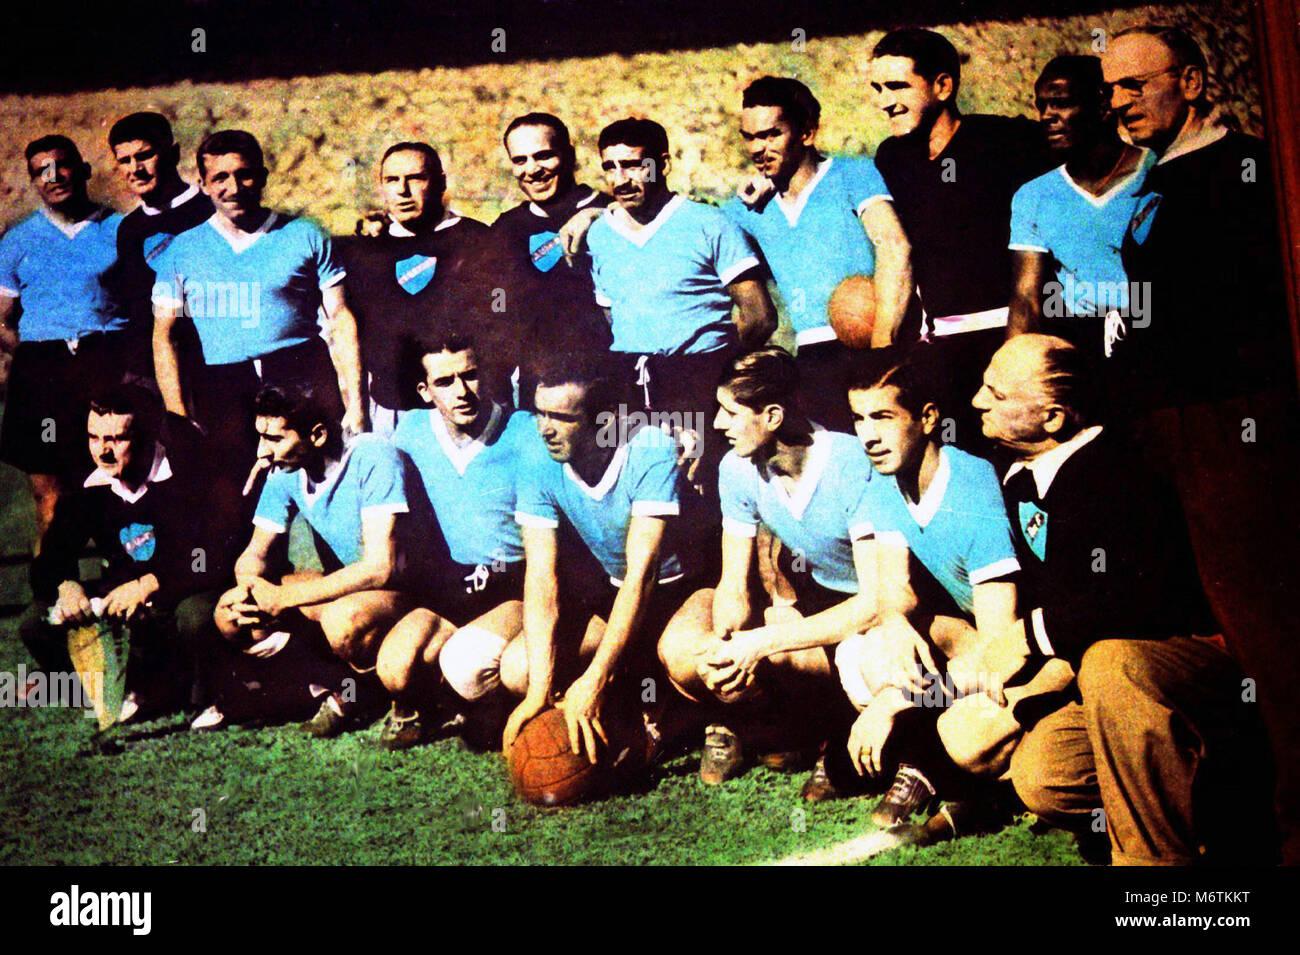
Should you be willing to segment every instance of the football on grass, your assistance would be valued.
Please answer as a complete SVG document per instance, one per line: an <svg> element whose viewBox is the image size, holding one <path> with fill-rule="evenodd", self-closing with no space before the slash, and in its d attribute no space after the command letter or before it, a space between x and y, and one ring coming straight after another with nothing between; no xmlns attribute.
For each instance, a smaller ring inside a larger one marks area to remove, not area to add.
<svg viewBox="0 0 1300 955"><path fill-rule="evenodd" d="M585 755L575 754L570 749L565 715L558 709L552 708L544 711L523 726L510 751L508 761L512 783L519 797L532 804L547 807L572 805L599 794L608 779L603 757L597 764L590 764Z"/></svg>

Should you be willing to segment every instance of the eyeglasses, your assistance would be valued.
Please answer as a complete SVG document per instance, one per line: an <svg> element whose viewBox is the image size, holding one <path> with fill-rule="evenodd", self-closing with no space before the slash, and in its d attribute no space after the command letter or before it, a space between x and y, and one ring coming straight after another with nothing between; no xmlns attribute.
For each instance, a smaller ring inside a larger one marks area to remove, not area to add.
<svg viewBox="0 0 1300 955"><path fill-rule="evenodd" d="M1134 98L1138 98L1142 96L1148 83L1155 78L1162 75L1181 71L1182 67L1177 65L1172 66L1144 75L1123 78L1112 83L1106 84L1109 93L1113 94L1116 89L1129 94Z"/></svg>

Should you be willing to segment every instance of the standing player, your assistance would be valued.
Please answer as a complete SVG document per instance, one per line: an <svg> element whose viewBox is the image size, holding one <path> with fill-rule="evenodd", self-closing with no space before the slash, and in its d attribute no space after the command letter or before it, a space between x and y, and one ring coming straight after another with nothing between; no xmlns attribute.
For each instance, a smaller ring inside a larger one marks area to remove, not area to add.
<svg viewBox="0 0 1300 955"><path fill-rule="evenodd" d="M417 381L404 374L403 342L409 335L422 333L446 317L442 293L448 283L455 281L475 240L482 237L486 228L481 222L462 216L444 204L447 180L438 152L423 142L401 142L387 148L380 161L379 176L386 217L379 235L340 240L339 247L347 272L348 296L359 322L361 357L366 374L372 430L391 435L399 412L420 405L414 390Z"/></svg>
<svg viewBox="0 0 1300 955"><path fill-rule="evenodd" d="M696 592L673 618L659 643L659 657L675 687L688 699L720 715L706 730L700 777L714 786L735 775L743 766L743 749L756 744L770 748L821 742L839 714L829 650L848 635L875 622L875 555L871 541L872 522L865 503L872 470L856 438L814 427L798 410L796 361L784 350L772 347L745 354L733 362L718 389L719 411L714 425L724 431L732 449L721 462L719 479L723 515L722 574L717 587ZM766 609L755 604L749 584L759 523L768 527L795 561L786 569L798 598L783 610L777 594L765 594Z"/></svg>
<svg viewBox="0 0 1300 955"><path fill-rule="evenodd" d="M643 427L625 435L617 408L620 388L591 357L559 356L539 367L535 414L543 445L521 459L516 508L526 554L522 634L507 645L500 659L500 681L511 694L523 697L505 726L503 746L507 752L523 725L557 698L566 718L572 750L596 761L598 738L608 740L605 727L631 698L631 679L651 671L656 640L689 591L689 548L678 527L680 472L674 440L656 427ZM608 583L563 575L557 559L562 521L575 532L608 577Z"/></svg>
<svg viewBox="0 0 1300 955"><path fill-rule="evenodd" d="M1289 337L1273 188L1265 143L1217 123L1208 100L1207 60L1198 45L1180 28L1150 25L1123 32L1110 42L1101 62L1119 120L1131 141L1149 147L1157 156L1122 248L1128 277L1150 290L1151 312L1144 327L1130 326L1120 385L1140 414L1134 424L1150 463L1177 486L1205 588L1234 650L1260 678L1260 701L1274 739L1280 770L1278 796L1288 833L1287 859L1300 862L1300 772L1290 754L1300 748L1300 717L1293 688L1300 675L1290 620L1300 579L1300 535L1278 533L1278 528L1300 526L1298 499L1277 489L1292 485L1300 465L1293 354Z"/></svg>
<svg viewBox="0 0 1300 955"><path fill-rule="evenodd" d="M259 466L275 470L267 477L255 510L253 537L235 564L236 587L222 596L216 617L226 639L245 645L274 631L292 632L297 617L318 623L333 653L360 674L371 673L382 638L426 590L434 572L428 533L434 521L412 472L392 445L380 436L361 434L345 442L338 420L327 401L295 386L267 386L256 395L254 407ZM301 513L312 530L324 575L290 574L271 582L279 570L273 559L295 515ZM327 697L305 729L317 737L336 736L368 714L366 699L348 699L349 694L336 692Z"/></svg>
<svg viewBox="0 0 1300 955"><path fill-rule="evenodd" d="M117 121L109 131L108 141L124 181L140 203L123 218L117 234L117 261L109 281L131 323L133 332L141 336L141 354L150 354L149 338L153 323L152 298L155 275L153 265L177 235L206 221L214 214L213 201L196 186L186 183L178 174L179 151L168 119L157 112L136 112ZM152 361L146 372L152 377Z"/></svg>
<svg viewBox="0 0 1300 955"><path fill-rule="evenodd" d="M962 786L957 769L994 776L1003 771L1018 738L1019 726L978 695L958 700L943 680L944 669L976 651L983 642L1016 624L1016 585L1010 578L1020 570L996 475L989 463L938 440L939 411L927 370L912 363L861 376L850 385L849 397L859 438L880 478L872 482L869 497L878 557L879 627L842 642L835 658L845 690L860 714L849 735L848 754L860 772L875 777L898 765L893 784L872 818L885 828L929 807L940 790ZM950 828L965 828L953 804L943 814ZM1060 685L1069 682L1069 671L1046 674Z"/></svg>
<svg viewBox="0 0 1300 955"><path fill-rule="evenodd" d="M1051 823L1087 832L1103 812L1114 864L1256 863L1267 860L1277 850L1267 782L1269 763L1257 705L1243 693L1244 673L1228 653L1200 583L1177 499L1140 461L1140 454L1094 416L1098 396L1078 349L1053 336L1019 335L995 353L975 402L986 433L1015 456L1003 488L1021 562L1025 616L961 664L968 674L990 674L993 690L1052 658L1077 670L1077 694L1033 723L1011 759L1011 775L1018 793L1030 809ZM955 683L964 682L954 663Z"/></svg>
<svg viewBox="0 0 1300 955"><path fill-rule="evenodd" d="M877 107L886 114L890 135L877 150L875 161L893 199L894 208L911 243L912 268L925 314L927 336L941 340L953 387L951 407L966 409L965 395L975 388L989 357L1005 335L1011 291L1012 262L1008 246L1012 195L1023 183L1051 167L1038 125L1027 118L961 114L957 106L961 62L953 45L937 32L908 28L888 33L874 48L869 79ZM959 442L978 439L976 420L959 421Z"/></svg>
<svg viewBox="0 0 1300 955"><path fill-rule="evenodd" d="M496 665L508 641L518 634L522 623L523 549L519 529L514 519L516 475L520 458L536 444L535 427L529 415L496 400L480 369L476 344L466 335L451 330L428 333L412 350L422 378L418 392L429 407L409 412L398 426L392 442L415 462L453 565L440 572L441 587L435 587L430 607L413 610L386 637L377 657L377 673L395 702L380 742L391 749L407 748L427 739L436 726L419 708L433 703L440 670L460 698L475 703L497 687Z"/></svg>
<svg viewBox="0 0 1300 955"><path fill-rule="evenodd" d="M502 284L506 294L505 310L515 319L510 324L515 331L514 347L521 362L519 395L532 397L532 378L527 369L529 359L545 350L605 354L613 341L608 321L594 301L590 254L584 249L566 257L559 233L564 224L581 212L594 218L613 200L607 195L575 181L576 155L567 127L550 113L532 112L516 118L505 128L504 143L514 177L527 201L501 214L491 227L495 266L489 276Z"/></svg>
<svg viewBox="0 0 1300 955"><path fill-rule="evenodd" d="M746 87L742 100L741 134L757 173L723 209L756 243L768 263L794 327L801 379L805 385L801 400L805 411L816 423L846 432L852 429L844 398L844 365L850 353L838 340L828 323L828 303L835 288L849 275L874 276L877 301L872 345L878 348L894 343L912 292L909 245L893 209L887 187L870 158L823 157L814 146L820 119L820 104L805 85L794 79L765 76Z"/></svg>
<svg viewBox="0 0 1300 955"><path fill-rule="evenodd" d="M763 281L757 252L742 231L723 212L673 193L668 187L669 145L664 127L648 119L624 119L607 126L598 137L602 166L615 201L592 227L586 238L592 255L597 301L610 312L614 350L634 363L650 409L680 416L677 426L710 448L707 425L716 409L714 390L722 370L736 348L760 346L776 328L777 317ZM697 461L695 482L711 485L717 459Z"/></svg>
<svg viewBox="0 0 1300 955"><path fill-rule="evenodd" d="M1132 295L1119 250L1153 154L1121 141L1106 96L1099 59L1090 55L1060 55L1048 63L1035 84L1035 99L1049 150L1064 164L1022 185L1013 196L1010 242L1015 275L1009 322L1011 334L1050 327L1085 346L1096 357L1110 354L1114 343L1105 334L1106 315L1113 310L1117 316L1145 309L1148 303Z"/></svg>
<svg viewBox="0 0 1300 955"><path fill-rule="evenodd" d="M260 145L250 133L226 129L209 135L198 148L197 161L205 192L214 202L217 211L204 225L178 235L154 263L159 283L154 287L154 355L158 384L169 411L192 418L214 438L214 452L222 456L237 489L255 458L255 437L249 429L253 400L263 383L293 382L307 387L342 409L345 430L361 431L365 424L356 322L345 301L344 272L332 254L330 236L306 219L281 215L261 205L267 174ZM204 363L190 377L179 359L178 342L190 327L197 333ZM322 339L317 316L321 308L326 312L330 346Z"/></svg>
<svg viewBox="0 0 1300 955"><path fill-rule="evenodd" d="M0 458L28 474L36 506L38 544L52 518L61 487L79 482L88 472L85 448L85 422L89 394L123 372L147 368L147 356L130 333L129 322L107 291L103 280L116 258L116 242L121 216L91 201L86 192L92 171L71 139L51 134L29 143L25 151L28 173L42 204L39 209L8 230L0 241L0 346L13 353L0 446Z"/></svg>

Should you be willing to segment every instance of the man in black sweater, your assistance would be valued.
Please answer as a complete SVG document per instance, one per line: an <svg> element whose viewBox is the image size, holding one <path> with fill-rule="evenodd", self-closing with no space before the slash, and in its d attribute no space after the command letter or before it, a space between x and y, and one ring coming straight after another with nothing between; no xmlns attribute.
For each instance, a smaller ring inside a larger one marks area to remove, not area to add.
<svg viewBox="0 0 1300 955"><path fill-rule="evenodd" d="M1176 497L1140 464L1112 427L1099 425L1082 354L1063 339L1029 333L1010 340L994 355L973 405L981 412L984 433L1015 456L1004 480L1004 493L1020 554L1021 620L964 664L965 676L1003 685L1047 656L1068 660L1077 673L1078 699L1049 714L1015 712L1028 731L1011 760L1012 778L1020 798L1040 817L1068 828L1108 832L1115 864L1177 864L1228 859L1262 861L1276 849L1269 799L1267 747L1250 683L1230 656L1201 587Z"/></svg>
<svg viewBox="0 0 1300 955"><path fill-rule="evenodd" d="M209 475L199 433L183 419L172 417L163 422L159 398L141 385L127 383L104 389L92 399L88 420L89 449L95 468L81 489L60 499L43 548L31 567L31 586L36 599L20 622L19 635L42 671L68 671L67 628L99 618L131 627L131 655L127 673L128 703L123 706L123 720L137 711L203 703L203 665L218 642L212 615L227 571L221 546L223 517L208 505ZM78 562L87 542L93 538L106 559L103 577L93 582L81 581Z"/></svg>
<svg viewBox="0 0 1300 955"><path fill-rule="evenodd" d="M1129 29L1111 39L1101 59L1113 109L1129 139L1157 154L1122 246L1124 265L1131 281L1142 283L1150 313L1143 325L1131 321L1110 390L1135 412L1134 428L1148 462L1176 485L1204 587L1229 644L1250 671L1259 673L1259 700L1272 737L1279 771L1277 798L1288 862L1300 862L1300 762L1291 757L1300 747L1300 654L1295 653L1294 606L1300 573L1300 497L1281 490L1292 485L1300 468L1300 417L1277 231L1276 202L1265 143L1220 123L1208 99L1209 78L1206 58L1199 45L1180 28L1154 25Z"/></svg>

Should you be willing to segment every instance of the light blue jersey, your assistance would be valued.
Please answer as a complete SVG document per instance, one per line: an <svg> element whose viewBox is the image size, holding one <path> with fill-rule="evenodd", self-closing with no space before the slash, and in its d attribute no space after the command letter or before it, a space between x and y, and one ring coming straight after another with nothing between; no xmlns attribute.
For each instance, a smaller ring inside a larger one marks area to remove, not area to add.
<svg viewBox="0 0 1300 955"><path fill-rule="evenodd" d="M791 203L776 195L754 209L747 206L737 197L723 205L723 211L757 243L771 270L793 326L798 344L807 345L836 338L828 323L828 303L835 288L849 275L875 275L875 250L860 221L861 214L872 202L892 200L885 183L870 158L836 157L822 160L814 177Z"/></svg>
<svg viewBox="0 0 1300 955"><path fill-rule="evenodd" d="M626 543L628 529L632 516L674 517L680 512L676 441L657 428L643 427L617 448L601 480L594 487L587 485L569 464L561 464L551 459L539 437L521 462L515 518L523 527L558 528L561 516L569 522L616 585L620 585L626 573ZM658 576L659 582L668 582L682 575L682 563L670 544L673 535L666 535Z"/></svg>
<svg viewBox="0 0 1300 955"><path fill-rule="evenodd" d="M515 483L518 460L536 438L536 425L526 412L508 413L502 406L494 404L488 424L479 438L459 446L453 441L441 414L434 408L411 411L402 416L393 437L393 444L411 458L422 480L452 558L461 564L472 565L518 562L523 556L520 532L514 518L516 499Z"/></svg>
<svg viewBox="0 0 1300 955"><path fill-rule="evenodd" d="M916 505L906 500L894 476L879 476L872 481L869 496L878 543L900 539L965 613L973 610L973 586L1019 571L1013 537L997 477L991 463L946 444L941 448L939 466L928 490Z"/></svg>
<svg viewBox="0 0 1300 955"><path fill-rule="evenodd" d="M364 433L349 441L342 456L327 472L320 484L313 484L305 471L273 471L266 479L252 523L275 534L284 534L295 515L301 512L315 533L321 562L327 572L359 561L363 555L362 520L368 514L398 514L399 548L403 569L416 573L427 572L431 566L428 536L432 529L432 516L427 513L427 504L417 486L414 497L410 492L414 475L396 449L385 438Z"/></svg>
<svg viewBox="0 0 1300 955"><path fill-rule="evenodd" d="M304 343L319 335L318 312L322 302L321 291L343 280L345 273L333 256L329 234L307 219L282 216L272 211L260 228L233 246L230 238L216 226L216 217L177 236L154 262L157 279L153 296L154 306L178 307L183 302L197 330L206 364L223 365L258 358L280 349Z"/></svg>
<svg viewBox="0 0 1300 955"><path fill-rule="evenodd" d="M1113 308L1125 313L1129 303L1128 282L1120 252L1123 239L1139 202L1138 193L1154 160L1154 154L1146 151L1137 170L1099 197L1086 192L1071 179L1064 165L1025 183L1013 195L1009 249L1050 254L1057 262L1056 274L1061 312L1051 317L1104 315ZM1050 300L1043 305L1046 311L1052 307Z"/></svg>
<svg viewBox="0 0 1300 955"><path fill-rule="evenodd" d="M882 481L874 473L860 443L851 435L817 429L797 486L791 492L769 472L730 451L720 464L719 481L724 533L754 538L759 524L765 524L792 553L803 556L815 582L826 588L848 594L857 593L860 584L853 557L853 541L872 536L874 530L868 485Z"/></svg>
<svg viewBox="0 0 1300 955"><path fill-rule="evenodd" d="M102 207L74 225L56 224L44 207L11 227L0 240L0 297L20 298L22 311L18 325L19 341L30 342L76 339L91 333L126 328L127 317L117 312L102 279L117 259L117 231L123 217Z"/></svg>
<svg viewBox="0 0 1300 955"><path fill-rule="evenodd" d="M650 223L635 231L626 226L612 204L590 229L586 240L593 259L593 276L598 304L611 310L613 340L613 352L668 355L709 353L731 346L738 340L731 316L732 302L726 286L760 263L755 248L739 227L719 210L676 194Z"/></svg>

